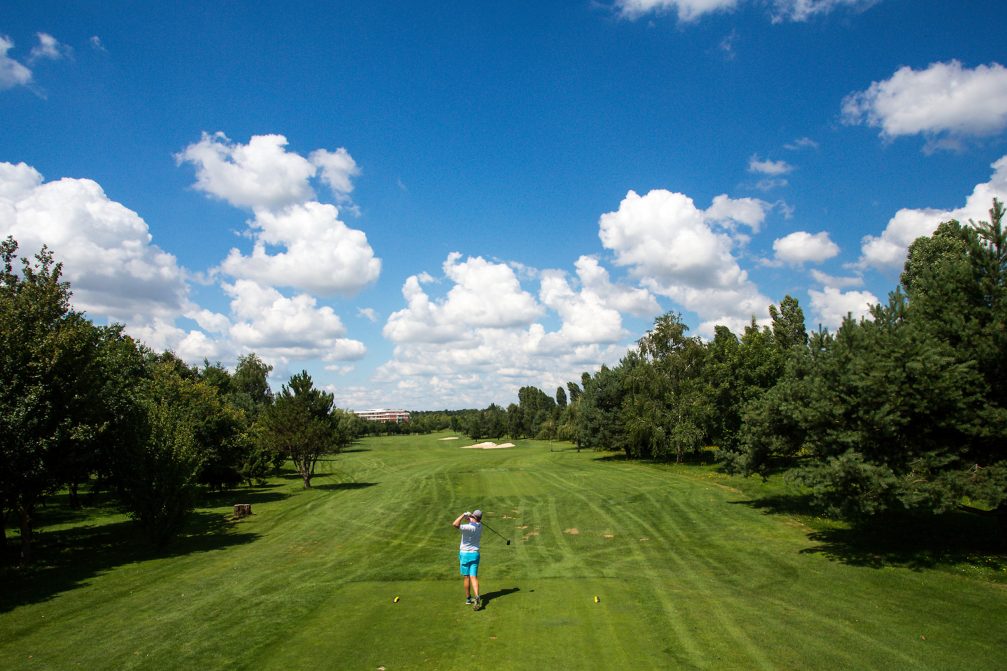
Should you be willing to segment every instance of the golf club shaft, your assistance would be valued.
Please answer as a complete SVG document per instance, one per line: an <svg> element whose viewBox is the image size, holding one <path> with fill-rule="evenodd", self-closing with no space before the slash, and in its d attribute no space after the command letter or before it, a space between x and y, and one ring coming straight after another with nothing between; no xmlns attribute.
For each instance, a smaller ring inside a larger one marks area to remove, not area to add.
<svg viewBox="0 0 1007 671"><path fill-rule="evenodd" d="M495 534L499 536L505 540L509 545L510 541L510 540L495 530L484 522L481 523L481 524Z"/></svg>

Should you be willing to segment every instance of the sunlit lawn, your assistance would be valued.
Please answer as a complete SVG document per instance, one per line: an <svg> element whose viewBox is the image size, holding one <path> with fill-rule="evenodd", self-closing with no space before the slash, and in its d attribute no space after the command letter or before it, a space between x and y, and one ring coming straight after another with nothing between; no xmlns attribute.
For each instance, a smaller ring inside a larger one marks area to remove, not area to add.
<svg viewBox="0 0 1007 671"><path fill-rule="evenodd" d="M568 444L525 441L508 450L466 450L440 436L369 439L324 464L312 490L303 490L296 475L277 477L265 487L232 491L197 511L188 534L160 555L147 547L127 519L110 508L93 507L78 515L53 506L44 512L36 566L31 572L5 571L0 598L0 658L3 669L378 669L761 669L1003 669L1007 640L1007 594L1001 554L952 552L859 533L805 516L798 501L777 486L730 478L709 467L636 464L572 449ZM456 561L457 533L449 524L459 512L479 506L486 522L513 542L485 532L481 578L487 607L479 613L466 608ZM254 516L229 522L232 503L252 502Z"/></svg>

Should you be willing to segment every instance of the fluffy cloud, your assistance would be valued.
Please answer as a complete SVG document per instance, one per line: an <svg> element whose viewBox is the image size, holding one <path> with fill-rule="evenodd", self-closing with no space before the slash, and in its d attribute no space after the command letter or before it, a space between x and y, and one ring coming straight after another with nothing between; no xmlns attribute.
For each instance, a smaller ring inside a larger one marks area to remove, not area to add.
<svg viewBox="0 0 1007 671"><path fill-rule="evenodd" d="M563 271L546 271L543 275L541 282L540 298L543 304L556 312L562 318L562 327L555 336L562 341L570 343L613 342L625 337L619 311L606 306L598 294L589 290L576 292L570 285Z"/></svg>
<svg viewBox="0 0 1007 671"><path fill-rule="evenodd" d="M650 13L665 13L676 12L679 21L685 22L694 21L709 13L731 10L740 4L739 0L615 0L616 11L623 17L633 20ZM840 7L867 8L880 0L771 0L772 18L774 22L789 21L801 22L830 12Z"/></svg>
<svg viewBox="0 0 1007 671"><path fill-rule="evenodd" d="M383 336L394 342L412 342L445 343L457 339L459 334L444 317L444 306L431 299L421 286L424 281L432 281L428 276L415 275L408 277L401 291L407 303L407 307L390 315L383 330Z"/></svg>
<svg viewBox="0 0 1007 671"><path fill-rule="evenodd" d="M738 4L738 0L617 0L615 5L620 15L629 19L635 19L649 13L662 13L675 11L680 21L686 22L695 20L708 13L733 9Z"/></svg>
<svg viewBox="0 0 1007 671"><path fill-rule="evenodd" d="M537 345L549 351L566 346L599 343L604 344L613 343L626 338L628 334L622 326L622 311L653 318L661 309L648 290L612 284L607 270L600 266L596 258L581 256L575 264L580 285L579 290L572 287L563 271L553 270L542 272L540 284L540 301L562 318L562 325L558 333L542 333Z"/></svg>
<svg viewBox="0 0 1007 671"><path fill-rule="evenodd" d="M92 180L66 178L45 183L39 172L25 164L0 163L0 236L12 235L19 243L23 255L34 254L45 243L64 264L64 277L71 282L75 306L96 316L138 322L172 318L188 308L188 291L183 272L173 255L164 252L153 244L147 225L137 213L108 198L100 186Z"/></svg>
<svg viewBox="0 0 1007 671"><path fill-rule="evenodd" d="M871 267L884 270L899 270L904 263L909 245L918 237L930 235L941 222L954 219L964 223L971 221L989 220L988 213L994 198L1004 200L1007 196L1007 155L993 163L994 174L988 182L977 185L962 207L950 210L930 208L922 209L901 208L890 220L880 236L865 236L862 241L861 256L856 266L862 268Z"/></svg>
<svg viewBox="0 0 1007 671"><path fill-rule="evenodd" d="M834 276L812 268L811 273L812 278L817 282L828 287L841 288L846 288L863 285L864 281L861 275L846 276Z"/></svg>
<svg viewBox="0 0 1007 671"><path fill-rule="evenodd" d="M823 232L812 234L802 231L797 231L774 241L773 247L777 261L798 265L810 262L819 263L836 256L840 252L839 248L830 238L828 232Z"/></svg>
<svg viewBox="0 0 1007 671"><path fill-rule="evenodd" d="M323 295L352 295L377 279L381 269L381 261L376 258L363 231L351 229L338 219L338 211L334 205L312 202L289 206L281 211L259 210L249 224L256 233L254 247L250 257L233 248L221 265L222 271L236 278L252 279L262 283L296 288ZM268 246L283 246L286 251L269 254Z"/></svg>
<svg viewBox="0 0 1007 671"><path fill-rule="evenodd" d="M9 57L6 53L14 47L14 42L5 36L0 35L0 90L7 89L22 85L26 85L30 83L32 78L32 74L31 70L19 62Z"/></svg>
<svg viewBox="0 0 1007 671"><path fill-rule="evenodd" d="M533 385L549 393L570 381L578 381L584 371L595 371L602 364L614 365L626 354L626 346L621 344L601 345L595 344L571 345L552 351L543 349L542 341L547 335L539 324L535 324L526 329L473 329L462 339L445 346L426 343L403 343L396 345L393 358L378 368L374 378L375 388L384 390L383 394L368 390L341 390L340 404L352 407L372 407L385 402L389 393L393 393L399 404L409 407L428 408L434 403L455 407L483 407L506 398L516 398L519 387Z"/></svg>
<svg viewBox="0 0 1007 671"><path fill-rule="evenodd" d="M212 338L202 331L180 329L174 321L157 318L149 322L127 325L126 331L155 351L171 351L185 361L192 363L200 362L204 359L215 361L223 359L231 359L234 355L232 346L224 340Z"/></svg>
<svg viewBox="0 0 1007 671"><path fill-rule="evenodd" d="M847 7L853 9L866 9L881 0L774 0L773 5L774 10L773 17L774 23L786 20L798 22L806 21L816 16L828 13L838 8Z"/></svg>
<svg viewBox="0 0 1007 671"><path fill-rule="evenodd" d="M516 269L513 265L452 253L443 264L444 279L438 281L425 273L408 278L402 290L408 306L390 315L383 334L396 344L392 359L379 368L375 381L383 385L395 385L394 394L404 403L413 398L416 407L428 407L431 398L451 399L451 404L478 408L508 395L514 396L520 386L533 385L548 390L579 378L583 370L595 370L601 363L615 364L625 353L628 334L622 323L623 312L649 318L660 312L660 307L650 291L614 282L595 257L583 256L575 262L576 278L561 270ZM440 299L427 292L439 281L452 283ZM345 398L359 405L372 396L365 389ZM559 329L550 332L539 320L558 316ZM539 281L538 300L520 284Z"/></svg>
<svg viewBox="0 0 1007 671"><path fill-rule="evenodd" d="M582 293L586 292L598 297L603 304L619 311L642 317L653 317L660 311L660 307L653 295L646 289L613 283L607 270L601 266L596 258L589 256L581 256L575 263L576 272L583 288Z"/></svg>
<svg viewBox="0 0 1007 671"><path fill-rule="evenodd" d="M59 42L56 38L49 34L48 33L37 33L38 44L30 51L30 63L42 59L55 60L59 60L72 53L72 51L70 47Z"/></svg>
<svg viewBox="0 0 1007 671"><path fill-rule="evenodd" d="M450 253L443 266L444 274L455 283L449 292L444 307L444 315L450 322L470 326L495 327L507 327L523 325L542 314L542 310L532 295L522 289L513 269L505 264L489 262L480 257L471 257L461 262L461 253Z"/></svg>
<svg viewBox="0 0 1007 671"><path fill-rule="evenodd" d="M247 144L234 143L221 133L211 135L204 133L200 141L190 145L175 157L179 163L189 162L196 166L196 189L240 207L251 208L255 216L249 222L254 243L250 256L232 248L219 269L233 277L271 285L289 287L326 296L355 294L378 278L382 266L362 231L349 228L339 218L339 211L334 205L317 202L310 180L319 173L338 201L351 206L352 178L360 173L357 164L346 150L315 150L308 158L286 150L287 140L283 135L254 135Z"/></svg>
<svg viewBox="0 0 1007 671"><path fill-rule="evenodd" d="M471 257L462 262L460 253L452 252L443 264L444 275L454 283L444 299L432 300L421 286L433 282L429 275L415 275L408 278L403 288L403 294L407 302L407 308L391 314L384 329L384 336L395 342L447 342L461 338L467 328L504 328L528 325L544 312L531 294L523 290L513 269L506 264L489 262L480 257Z"/></svg>
<svg viewBox="0 0 1007 671"><path fill-rule="evenodd" d="M715 221L729 210L737 217L735 200L716 201L708 211L699 210L685 194L655 189L643 197L630 190L616 212L603 213L599 222L599 236L604 247L614 252L616 264L630 267L630 272L655 293L669 297L700 316L704 320L703 333L710 331L715 320L734 323L746 322L754 315L762 316L770 302L752 283L733 255L734 240L729 235L714 228ZM762 208L760 217L748 220L755 229L766 210Z"/></svg>
<svg viewBox="0 0 1007 671"><path fill-rule="evenodd" d="M99 185L91 180L66 178L46 183L37 170L25 164L0 163L0 236L12 235L19 241L22 256L32 254L45 243L63 263L64 277L72 283L74 307L85 310L92 319L108 318L124 322L128 332L156 350L171 350L187 361L198 362L206 358L232 363L240 353L254 351L280 370L291 361L317 359L334 364L359 359L367 353L363 343L346 337L346 328L331 307L321 306L307 294L286 295L243 276L287 272L294 283L311 284L312 277L299 275L298 265L323 265L328 276L320 288L342 290L376 276L378 267L361 232L348 230L337 220L335 207L315 202L289 207L279 212L257 211L258 244L289 244L289 253L266 258L262 268L254 267L255 258L230 257L237 281L221 286L231 300L229 316L200 307L190 300L186 274L174 258L154 245L147 226L137 213L108 198ZM301 245L301 240L315 240L314 252Z"/></svg>
<svg viewBox="0 0 1007 671"><path fill-rule="evenodd" d="M808 137L801 137L788 144L784 145L784 148L790 151L798 151L806 149L819 149L819 143Z"/></svg>
<svg viewBox="0 0 1007 671"><path fill-rule="evenodd" d="M847 314L851 314L854 319L859 318L868 314L870 306L878 303L878 298L868 291L852 291L844 292L834 287L825 287L822 291L812 290L808 292L811 299L811 306L814 317L814 322L831 329L838 327Z"/></svg>
<svg viewBox="0 0 1007 671"><path fill-rule="evenodd" d="M220 132L212 135L203 133L200 141L190 145L176 156L176 161L192 163L196 168L196 188L210 195L224 200L238 207L274 209L306 201L315 197L309 181L316 174L317 166L299 154L286 151L287 139L281 135L254 135L246 145L234 143Z"/></svg>
<svg viewBox="0 0 1007 671"><path fill-rule="evenodd" d="M762 160L756 156L752 156L749 161L748 170L753 173L763 175L763 178L758 181L755 186L762 191L769 191L778 188L784 187L788 185L788 180L782 176L794 170L794 166L782 160L773 161L768 159Z"/></svg>
<svg viewBox="0 0 1007 671"><path fill-rule="evenodd" d="M742 224L749 227L753 233L757 233L765 219L767 213L773 205L759 199L747 198L732 199L723 194L715 197L711 205L704 213L707 220L732 228L736 224Z"/></svg>
<svg viewBox="0 0 1007 671"><path fill-rule="evenodd" d="M751 172L773 176L777 176L789 173L793 170L793 166L785 161L781 160L775 161L767 159L763 161L756 156L750 157L748 169Z"/></svg>
<svg viewBox="0 0 1007 671"><path fill-rule="evenodd" d="M850 94L842 101L843 120L849 124L865 123L870 126L880 128L882 136L889 138L907 135L923 134L933 139L939 136L950 139L995 134L1007 127L1007 69L999 64L981 65L973 69L964 68L958 60L945 63L934 63L924 70L902 67L888 80L872 83L867 90ZM939 141L930 146L942 146Z"/></svg>
<svg viewBox="0 0 1007 671"><path fill-rule="evenodd" d="M362 342L345 338L346 330L341 320L329 306L318 307L315 299L305 294L298 294L291 298L286 297L276 290L248 280L239 280L234 283L221 285L231 299L231 309L236 321L230 328L229 334L234 344L246 351L255 351L268 358L293 359L321 358L327 362L361 359L367 351Z"/></svg>
<svg viewBox="0 0 1007 671"><path fill-rule="evenodd" d="M355 161L345 148L339 148L335 153L322 149L316 150L310 154L309 158L312 163L321 170L321 178L329 187L338 200L343 201L347 200L353 189L352 179L360 174L360 170Z"/></svg>

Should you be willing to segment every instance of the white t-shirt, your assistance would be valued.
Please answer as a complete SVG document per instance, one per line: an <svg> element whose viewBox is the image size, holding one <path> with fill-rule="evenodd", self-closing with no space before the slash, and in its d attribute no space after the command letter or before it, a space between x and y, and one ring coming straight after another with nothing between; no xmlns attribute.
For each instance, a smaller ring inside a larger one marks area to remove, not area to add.
<svg viewBox="0 0 1007 671"><path fill-rule="evenodd" d="M461 533L460 551L465 552L478 552L480 549L480 544L482 528L480 522L469 522L458 526Z"/></svg>

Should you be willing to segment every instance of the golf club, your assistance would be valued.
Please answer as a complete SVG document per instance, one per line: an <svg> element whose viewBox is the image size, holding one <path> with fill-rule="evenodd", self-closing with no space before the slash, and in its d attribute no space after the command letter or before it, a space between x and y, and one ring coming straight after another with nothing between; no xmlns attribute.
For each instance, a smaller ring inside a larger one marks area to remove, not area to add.
<svg viewBox="0 0 1007 671"><path fill-rule="evenodd" d="M483 526L506 541L506 545L510 546L511 541L495 530L484 522L482 522L482 526Z"/></svg>

